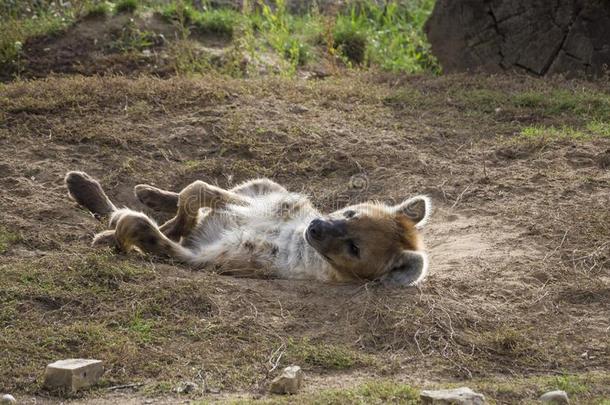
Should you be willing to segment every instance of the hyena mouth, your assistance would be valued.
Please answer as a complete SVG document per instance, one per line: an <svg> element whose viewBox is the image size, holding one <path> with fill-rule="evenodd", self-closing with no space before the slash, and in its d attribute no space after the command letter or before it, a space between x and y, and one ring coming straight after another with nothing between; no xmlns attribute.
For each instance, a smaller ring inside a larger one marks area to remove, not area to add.
<svg viewBox="0 0 610 405"><path fill-rule="evenodd" d="M320 251L315 241L312 241L306 229L304 233L304 238L309 245L319 254L325 258L328 262L335 262L330 257Z"/></svg>

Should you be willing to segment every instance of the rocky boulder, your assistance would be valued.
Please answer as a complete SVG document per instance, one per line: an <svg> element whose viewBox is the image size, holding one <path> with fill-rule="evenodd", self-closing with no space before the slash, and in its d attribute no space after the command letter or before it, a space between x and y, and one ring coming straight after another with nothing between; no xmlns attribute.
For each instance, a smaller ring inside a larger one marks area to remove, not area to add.
<svg viewBox="0 0 610 405"><path fill-rule="evenodd" d="M445 72L478 71L490 72L517 71L527 72L539 76L562 73L574 76L600 76L610 69L610 2L606 0L438 0L425 28L434 54L439 60Z"/></svg>

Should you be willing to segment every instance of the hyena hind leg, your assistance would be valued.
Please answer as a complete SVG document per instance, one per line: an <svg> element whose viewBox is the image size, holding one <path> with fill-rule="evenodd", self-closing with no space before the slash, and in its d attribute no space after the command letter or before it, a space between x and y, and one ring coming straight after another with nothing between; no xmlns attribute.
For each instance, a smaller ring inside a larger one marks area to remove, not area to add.
<svg viewBox="0 0 610 405"><path fill-rule="evenodd" d="M148 217L144 214L126 209L123 209L116 223L116 227L114 231L114 236L119 247L124 251L129 251L136 248L144 253L159 257L174 258L185 261L190 257L190 253L187 249L172 241L160 232L156 224Z"/></svg>
<svg viewBox="0 0 610 405"><path fill-rule="evenodd" d="M98 220L110 216L116 209L103 190L100 184L94 179L85 173L76 171L72 171L67 173L65 180L66 185L68 189L69 196L81 206L89 210Z"/></svg>

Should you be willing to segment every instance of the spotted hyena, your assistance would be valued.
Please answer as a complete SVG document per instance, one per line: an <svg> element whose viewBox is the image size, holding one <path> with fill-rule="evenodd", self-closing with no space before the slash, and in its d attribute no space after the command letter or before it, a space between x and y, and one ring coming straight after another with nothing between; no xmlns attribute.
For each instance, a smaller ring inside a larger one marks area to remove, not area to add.
<svg viewBox="0 0 610 405"><path fill-rule="evenodd" d="M305 195L290 192L270 179L252 180L228 190L197 180L178 193L161 190L147 185L135 186L135 194L142 203L154 210L176 214L173 218L159 226L148 215L125 208L118 209L109 199L98 182L83 172L69 172L65 179L71 197L97 217L109 219L110 230L95 235L93 245L112 245L124 251L135 250L155 256L172 258L193 266L213 265L230 270L250 272L266 271L276 277L294 279L312 279L325 281L380 280L389 284L412 285L423 279L427 270L427 258L418 229L427 221L430 210L430 200L424 196L416 196L394 206L374 202L352 205L326 215L316 210Z"/></svg>

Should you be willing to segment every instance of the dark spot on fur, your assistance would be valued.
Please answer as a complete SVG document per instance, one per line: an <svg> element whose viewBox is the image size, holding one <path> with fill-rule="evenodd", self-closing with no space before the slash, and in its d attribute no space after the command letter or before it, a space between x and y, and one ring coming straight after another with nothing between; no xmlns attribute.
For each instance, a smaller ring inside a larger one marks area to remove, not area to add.
<svg viewBox="0 0 610 405"><path fill-rule="evenodd" d="M276 257L279 251L279 249L277 245L273 245L271 248L271 255L275 257L275 255Z"/></svg>
<svg viewBox="0 0 610 405"><path fill-rule="evenodd" d="M246 249L250 252L252 252L253 251L255 247L253 243L249 241L245 241L243 245L245 249Z"/></svg>

